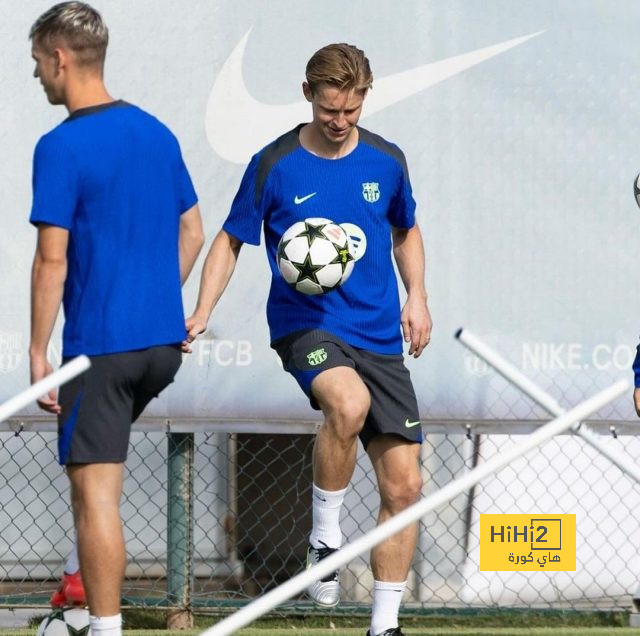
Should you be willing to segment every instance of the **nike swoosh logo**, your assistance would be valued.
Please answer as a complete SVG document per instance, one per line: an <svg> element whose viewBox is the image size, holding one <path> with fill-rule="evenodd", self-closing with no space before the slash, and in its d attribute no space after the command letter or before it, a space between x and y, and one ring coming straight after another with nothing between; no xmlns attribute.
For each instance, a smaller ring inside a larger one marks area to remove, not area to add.
<svg viewBox="0 0 640 636"><path fill-rule="evenodd" d="M297 205L302 203L307 200L316 195L316 192L315 192L308 195L302 197L298 197L297 194L294 199L294 203Z"/></svg>
<svg viewBox="0 0 640 636"><path fill-rule="evenodd" d="M409 421L408 418L405 421L405 427L410 428L418 425L422 422L418 421Z"/></svg>
<svg viewBox="0 0 640 636"><path fill-rule="evenodd" d="M288 104L276 105L261 103L250 94L244 82L242 72L244 53L251 30L250 28L233 50L223 65L210 92L206 108L205 125L208 141L217 154L230 162L246 164L252 155L268 143L301 122L309 121L310 109L306 100ZM543 33L539 31L534 33L394 74L375 80L374 88L367 97L361 120L407 98L523 43ZM248 128L246 122L260 123Z"/></svg>

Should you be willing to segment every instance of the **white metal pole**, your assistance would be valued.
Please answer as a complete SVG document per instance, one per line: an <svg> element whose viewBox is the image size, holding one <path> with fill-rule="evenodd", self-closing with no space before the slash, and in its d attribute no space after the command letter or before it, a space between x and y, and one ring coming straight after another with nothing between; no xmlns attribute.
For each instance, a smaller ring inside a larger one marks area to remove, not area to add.
<svg viewBox="0 0 640 636"><path fill-rule="evenodd" d="M7 401L0 405L0 422L4 421L30 403L54 388L65 383L86 370L90 367L90 359L86 356L80 356L75 358L52 373Z"/></svg>
<svg viewBox="0 0 640 636"><path fill-rule="evenodd" d="M565 411L556 400L528 378L518 369L506 360L475 335L465 329L460 329L456 334L456 338L471 351L486 362L508 381L520 389L549 413L556 417L562 415ZM590 430L587 426L578 422L573 428L573 432L606 457L623 472L633 477L636 481L640 483L640 468L628 456L621 453L616 453L604 445L599 435Z"/></svg>
<svg viewBox="0 0 640 636"><path fill-rule="evenodd" d="M523 441L450 483L439 491L423 499L356 540L340 549L307 570L302 572L208 629L203 631L200 636L226 636L245 626L268 611L305 589L308 585L332 572L431 511L459 494L548 439L562 432L618 397L628 389L628 382L621 380L528 435Z"/></svg>

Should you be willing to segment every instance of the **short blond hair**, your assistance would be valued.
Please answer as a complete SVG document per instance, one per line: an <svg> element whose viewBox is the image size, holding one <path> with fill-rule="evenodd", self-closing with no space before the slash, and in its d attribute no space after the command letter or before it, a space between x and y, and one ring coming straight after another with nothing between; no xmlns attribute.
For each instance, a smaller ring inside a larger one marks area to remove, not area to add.
<svg viewBox="0 0 640 636"><path fill-rule="evenodd" d="M306 80L312 92L321 84L327 84L343 90L365 91L372 87L373 77L369 62L363 51L352 45L344 43L337 43L328 45L315 52L308 62L306 68Z"/></svg>
<svg viewBox="0 0 640 636"><path fill-rule="evenodd" d="M48 50L55 48L56 40L61 39L74 52L78 64L85 66L94 66L103 67L108 43L108 30L99 12L86 3L73 1L56 4L38 18L31 27L28 37Z"/></svg>

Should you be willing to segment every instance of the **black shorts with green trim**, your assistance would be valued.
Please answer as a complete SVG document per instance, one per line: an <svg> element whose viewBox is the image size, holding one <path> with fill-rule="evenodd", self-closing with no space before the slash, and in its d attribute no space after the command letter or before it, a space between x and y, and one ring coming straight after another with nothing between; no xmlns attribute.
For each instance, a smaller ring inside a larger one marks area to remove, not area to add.
<svg viewBox="0 0 640 636"><path fill-rule="evenodd" d="M409 371L405 366L402 354L380 354L353 347L329 332L319 329L299 331L273 342L272 346L281 358L284 369L291 374L308 397L313 408L320 409L311 388L314 378L322 372L335 367L346 366L352 368L357 372L369 391L371 399L371 406L359 436L365 449L372 438L379 434L393 434L412 442L420 443L423 439L416 397Z"/></svg>

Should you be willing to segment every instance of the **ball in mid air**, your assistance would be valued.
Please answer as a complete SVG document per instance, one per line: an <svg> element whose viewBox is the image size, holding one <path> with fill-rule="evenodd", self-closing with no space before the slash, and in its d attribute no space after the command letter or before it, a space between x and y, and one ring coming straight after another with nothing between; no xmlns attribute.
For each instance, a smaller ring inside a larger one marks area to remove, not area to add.
<svg viewBox="0 0 640 636"><path fill-rule="evenodd" d="M277 250L277 262L279 270L286 282L300 292L314 295L326 293L343 284L351 274L355 262L345 230L339 225L326 218L308 218L303 221L296 222L282 235Z"/></svg>

